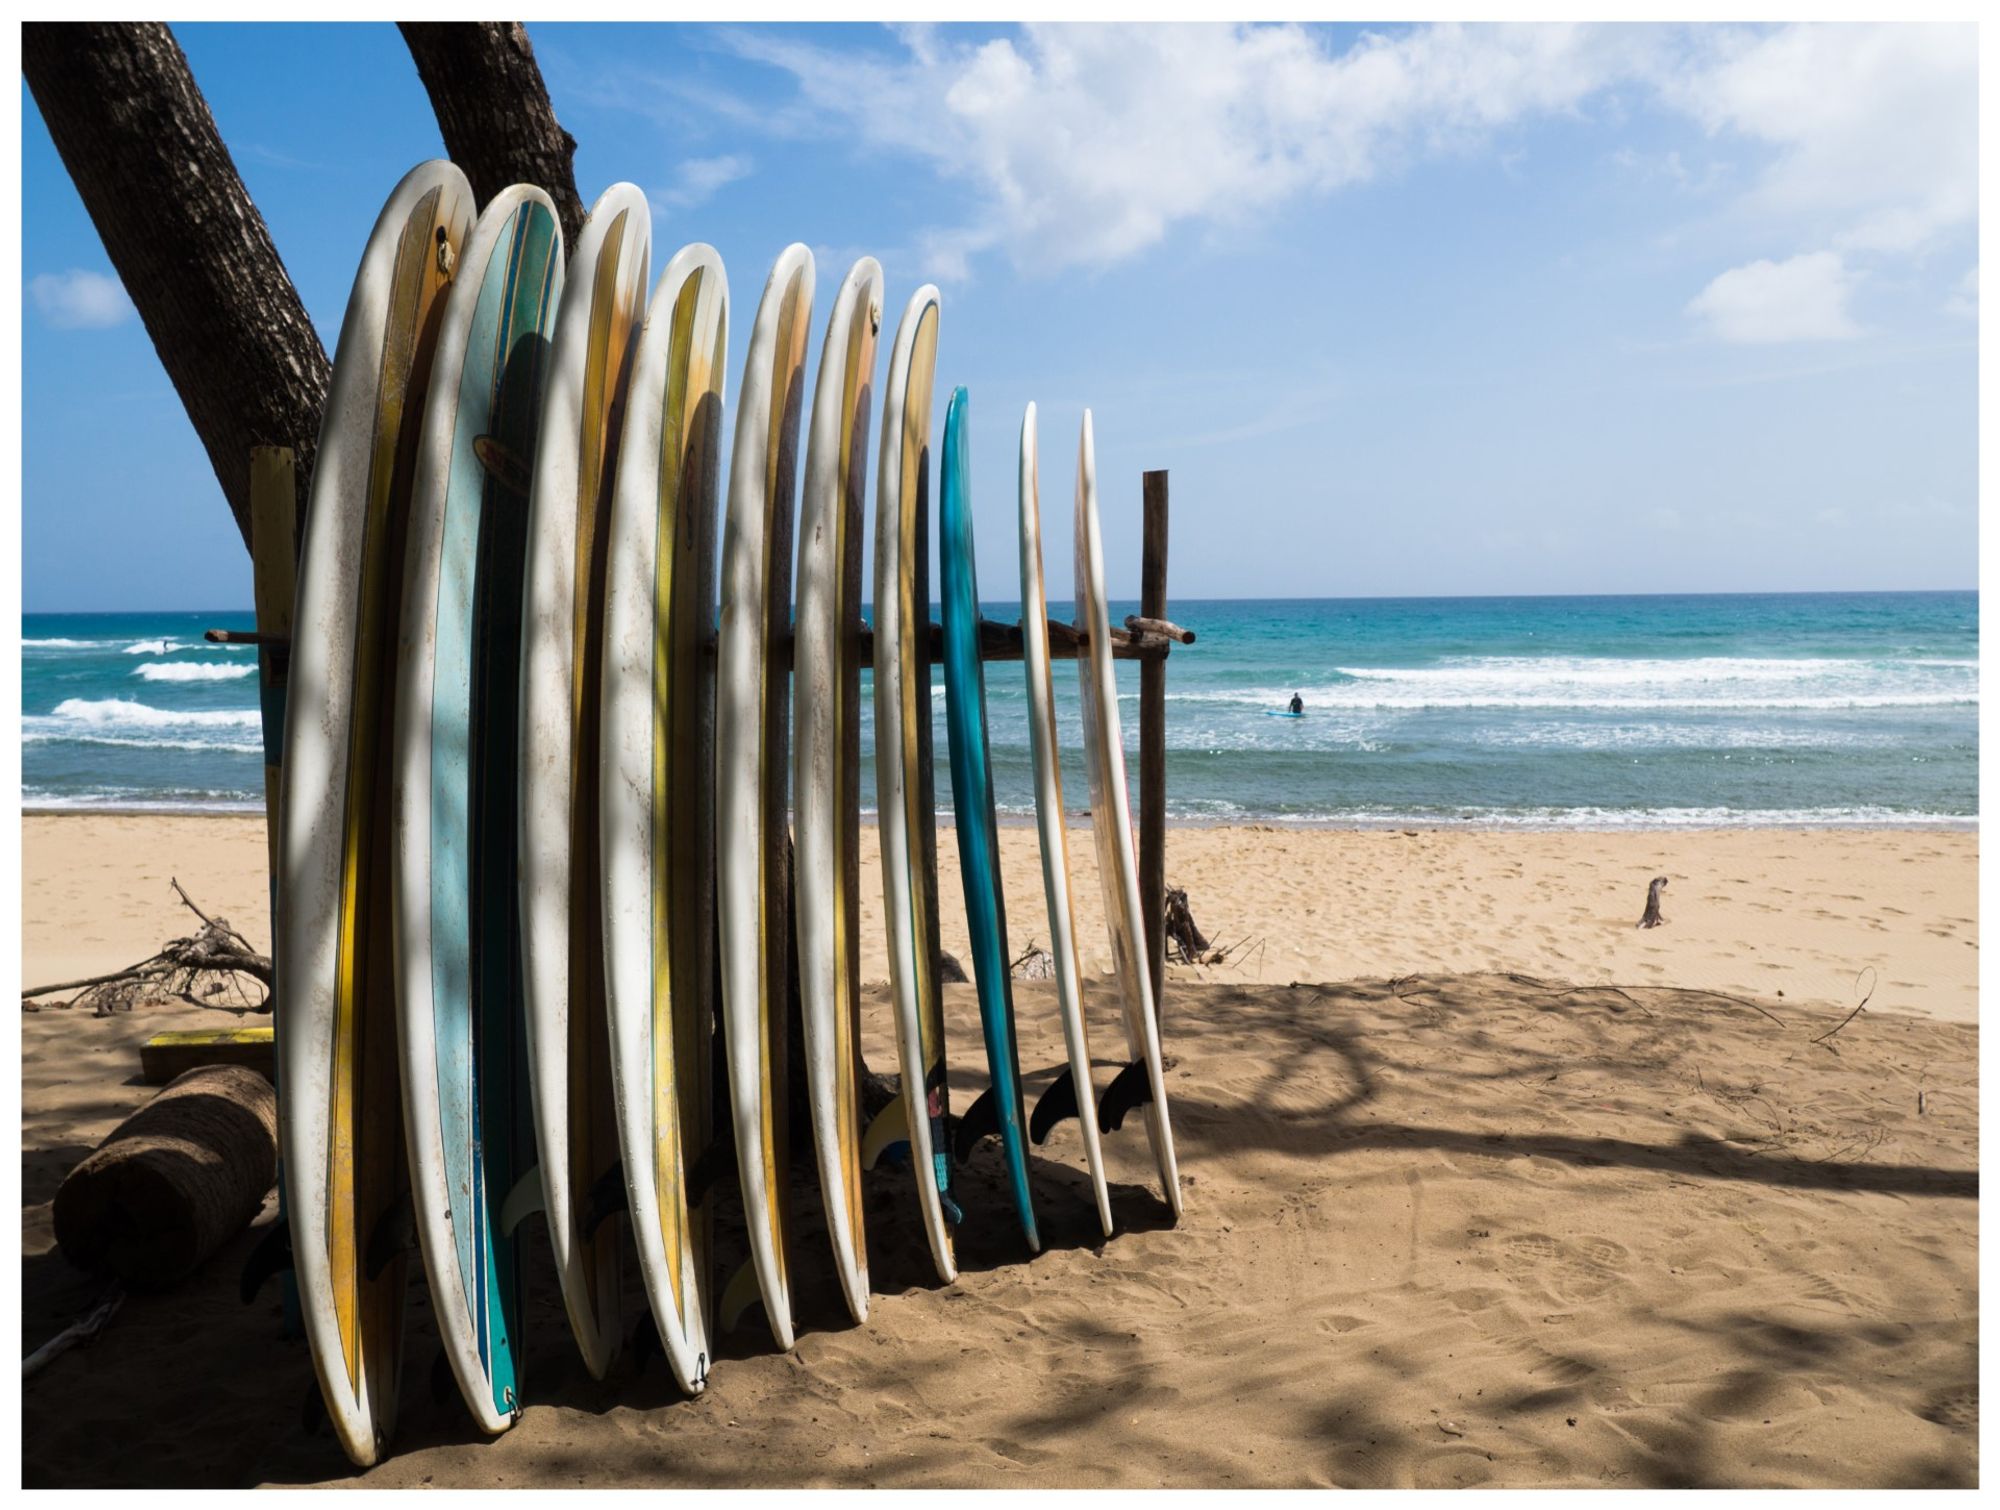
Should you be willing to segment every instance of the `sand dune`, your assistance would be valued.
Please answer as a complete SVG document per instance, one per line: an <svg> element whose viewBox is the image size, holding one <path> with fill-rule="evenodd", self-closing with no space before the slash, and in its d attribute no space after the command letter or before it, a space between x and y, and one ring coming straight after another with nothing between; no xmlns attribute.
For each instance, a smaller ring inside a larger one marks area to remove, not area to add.
<svg viewBox="0 0 2000 1510"><path fill-rule="evenodd" d="M932 1281L905 1172L869 1177L872 1319L853 1327L827 1270L809 1170L797 1169L802 1342L782 1357L754 1325L727 1339L705 1398L681 1402L658 1358L591 1383L570 1345L542 1245L535 1243L528 1344L533 1406L504 1439L478 1440L454 1395L427 1387L436 1345L417 1286L397 1456L360 1480L374 1485L1970 1485L1977 1481L1977 1035L1976 1002L1975 839L1965 834L1341 835L1174 830L1169 864L1213 932L1267 932L1262 981L1177 974L1165 1006L1187 1215L1170 1228L1137 1118L1109 1140L1119 1236L1099 1241L1073 1124L1037 1152L1036 1189L1048 1252L1028 1263L1003 1197L992 1144L967 1169L959 1283ZM96 1347L63 1358L25 1388L23 1423L29 1484L232 1484L349 1481L338 1446L298 1424L312 1374L302 1344L281 1339L271 1294L245 1309L233 1293L249 1233L176 1294L132 1298ZM27 819L26 974L144 953L178 925L163 879L169 871L260 939L261 827L251 821ZM99 1293L50 1250L46 1203L63 1171L148 1090L129 1083L145 1035L222 1015L169 1008L112 1020L24 1016L24 1343L33 1347ZM1018 986L1031 1097L1062 1057L1050 988ZM983 1085L972 991L949 990L954 1095L962 1105ZM1009 906L1021 944L1038 912L1031 834L1008 833ZM1878 1001L1826 1043L1858 963L1882 975ZM1109 981L1093 974L1091 1014L1103 1077L1118 1037ZM1672 872L1665 929L1633 933L1645 875ZM1755 1004L1662 989L1570 990L1603 979L1755 992ZM870 1058L891 1062L880 991L866 1006Z"/></svg>

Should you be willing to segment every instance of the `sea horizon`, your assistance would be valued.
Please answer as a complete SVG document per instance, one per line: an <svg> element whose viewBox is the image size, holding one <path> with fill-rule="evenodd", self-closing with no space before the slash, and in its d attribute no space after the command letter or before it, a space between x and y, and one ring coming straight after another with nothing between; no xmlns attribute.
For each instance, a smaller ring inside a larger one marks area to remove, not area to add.
<svg viewBox="0 0 2000 1510"><path fill-rule="evenodd" d="M1977 589L1890 592L1515 594L1172 600L1168 614L1198 635L1168 661L1168 820L1177 825L1269 824L1305 828L1671 829L1761 827L1977 828ZM23 614L23 812L255 812L263 807L255 651L204 642L202 629L253 627L248 609ZM1024 682L1013 663L988 667L989 728L1001 821L1027 822L1032 814ZM1058 726L1072 811L1084 811L1076 678L1057 665ZM1128 760L1137 752L1137 666L1120 662L1120 708ZM872 706L863 695L864 809L872 811ZM933 672L936 749L944 750L942 673ZM990 599L981 609L993 619L1018 620L1018 603ZM1303 719L1271 719L1296 691L1307 706ZM949 772L939 759L939 808L950 809ZM1114 623L1138 606L1128 599L1111 604Z"/></svg>

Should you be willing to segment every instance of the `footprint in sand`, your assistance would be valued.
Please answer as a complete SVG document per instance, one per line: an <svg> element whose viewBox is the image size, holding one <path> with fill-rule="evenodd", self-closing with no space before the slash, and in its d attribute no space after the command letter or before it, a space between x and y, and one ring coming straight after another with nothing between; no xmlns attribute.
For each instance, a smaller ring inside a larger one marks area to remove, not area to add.
<svg viewBox="0 0 2000 1510"><path fill-rule="evenodd" d="M1600 1238L1584 1237L1564 1241L1540 1233L1507 1238L1500 1251L1500 1267L1510 1278L1535 1280L1563 1300L1590 1300L1605 1293L1621 1283L1630 1253L1620 1245Z"/></svg>
<svg viewBox="0 0 2000 1510"><path fill-rule="evenodd" d="M1944 1392L1935 1397L1919 1414L1922 1418L1951 1429L1976 1433L1978 1428L1978 1386L1975 1384Z"/></svg>

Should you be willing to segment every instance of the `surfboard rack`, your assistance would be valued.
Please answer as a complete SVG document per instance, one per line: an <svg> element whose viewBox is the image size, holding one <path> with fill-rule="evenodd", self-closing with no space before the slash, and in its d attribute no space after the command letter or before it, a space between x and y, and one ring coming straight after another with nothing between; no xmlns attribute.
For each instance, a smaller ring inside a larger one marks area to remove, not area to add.
<svg viewBox="0 0 2000 1510"><path fill-rule="evenodd" d="M1110 629L1113 658L1140 661L1138 848L1140 892L1156 1015L1161 1009L1165 951L1165 677L1167 660L1175 645L1193 645L1197 635L1167 618L1168 472L1156 469L1142 474L1143 524L1140 611ZM258 628L255 632L213 628L204 633L209 643L257 646L264 687L262 719L266 759L267 819L273 847L276 833L275 801L282 764L282 729L291 637L295 563L293 457L289 448L260 447L252 449L253 554ZM1020 661L1024 655L1021 624L981 620L980 660L997 662ZM703 1192L734 1167L734 1147L720 1142L703 1151L690 1175L695 1188ZM1088 653L1088 636L1064 620L1047 623L1050 659L1073 660ZM1063 1116L1074 1115L1075 1087L1046 1097L1032 1121L1041 1124L1037 1143ZM371 1238L371 1261L384 1265L405 1246L393 1218ZM285 1280L285 1334L298 1335L297 1300L290 1274L274 1252L262 1262ZM1151 1097L1129 1083L1121 1095L1106 1094L1107 1109L1118 1116ZM865 624L854 627L861 664L873 664L873 629ZM934 665L943 662L943 626L930 623L928 658ZM790 666L792 648L789 634L778 651L784 665ZM283 1179L280 1174L280 1226L285 1226ZM884 1135L878 1155L895 1141ZM275 848L270 855L275 890ZM712 636L705 650L716 653Z"/></svg>

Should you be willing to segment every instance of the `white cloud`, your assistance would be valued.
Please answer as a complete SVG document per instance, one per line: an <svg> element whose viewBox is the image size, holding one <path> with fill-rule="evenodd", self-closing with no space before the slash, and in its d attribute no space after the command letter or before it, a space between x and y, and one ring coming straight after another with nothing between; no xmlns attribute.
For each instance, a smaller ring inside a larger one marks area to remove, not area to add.
<svg viewBox="0 0 2000 1510"><path fill-rule="evenodd" d="M1847 310L1855 279L1838 253L1822 251L1799 255L1782 262L1762 260L1721 273L1687 305L1687 314L1705 323L1711 334L1725 342L1752 344L1846 339L1861 333Z"/></svg>
<svg viewBox="0 0 2000 1510"><path fill-rule="evenodd" d="M1021 265L1108 264L1145 250L1182 222L1236 223L1303 194L1360 183L1423 153L1467 149L1527 114L1571 110L1641 44L1634 32L1567 27L1425 28L1393 38L1371 35L1340 54L1297 26L1026 26L1013 37L960 46L934 30L903 34L901 54L830 49L756 31L731 34L736 51L791 73L811 110L841 120L869 145L927 159L942 176L969 181L978 207L967 223L932 231L942 268L956 270L975 252L1003 245Z"/></svg>
<svg viewBox="0 0 2000 1510"><path fill-rule="evenodd" d="M1977 55L1973 29L1923 25L1734 27L1417 25L1337 45L1325 31L1290 25L1029 25L977 43L951 27L892 28L885 46L829 46L765 28L724 31L724 47L789 75L796 93L786 100L727 100L723 113L740 126L786 137L839 135L859 147L916 159L965 191L952 212L919 234L933 273L962 278L979 256L1000 249L1025 269L1112 264L1146 251L1180 228L1252 224L1295 200L1377 180L1432 155L1490 150L1506 159L1521 143L1495 139L1533 119L1593 112L1612 123L1646 102L1693 120L1716 142L1699 182L1672 150L1655 167L1684 190L1743 187L1725 203L1751 254L1769 247L1830 249L1853 261L1915 255L1977 219Z"/></svg>
<svg viewBox="0 0 2000 1510"><path fill-rule="evenodd" d="M678 165L674 182L669 187L653 191L650 198L657 213L664 215L672 211L693 209L705 203L722 188L749 175L754 165L748 156L728 154L714 157L686 159Z"/></svg>
<svg viewBox="0 0 2000 1510"><path fill-rule="evenodd" d="M120 324L135 312L129 298L117 277L83 269L71 269L61 273L36 275L28 284L28 292L47 324L60 328L107 328Z"/></svg>
<svg viewBox="0 0 2000 1510"><path fill-rule="evenodd" d="M1711 133L1732 133L1775 148L1775 156L1748 197L1745 209L1791 228L1813 227L1834 247L1852 252L1912 253L1947 231L1972 223L1977 214L1978 56L1976 28L1935 25L1795 25L1768 32L1725 30L1699 33L1703 45L1684 67L1661 76L1661 93L1668 102L1688 111Z"/></svg>

